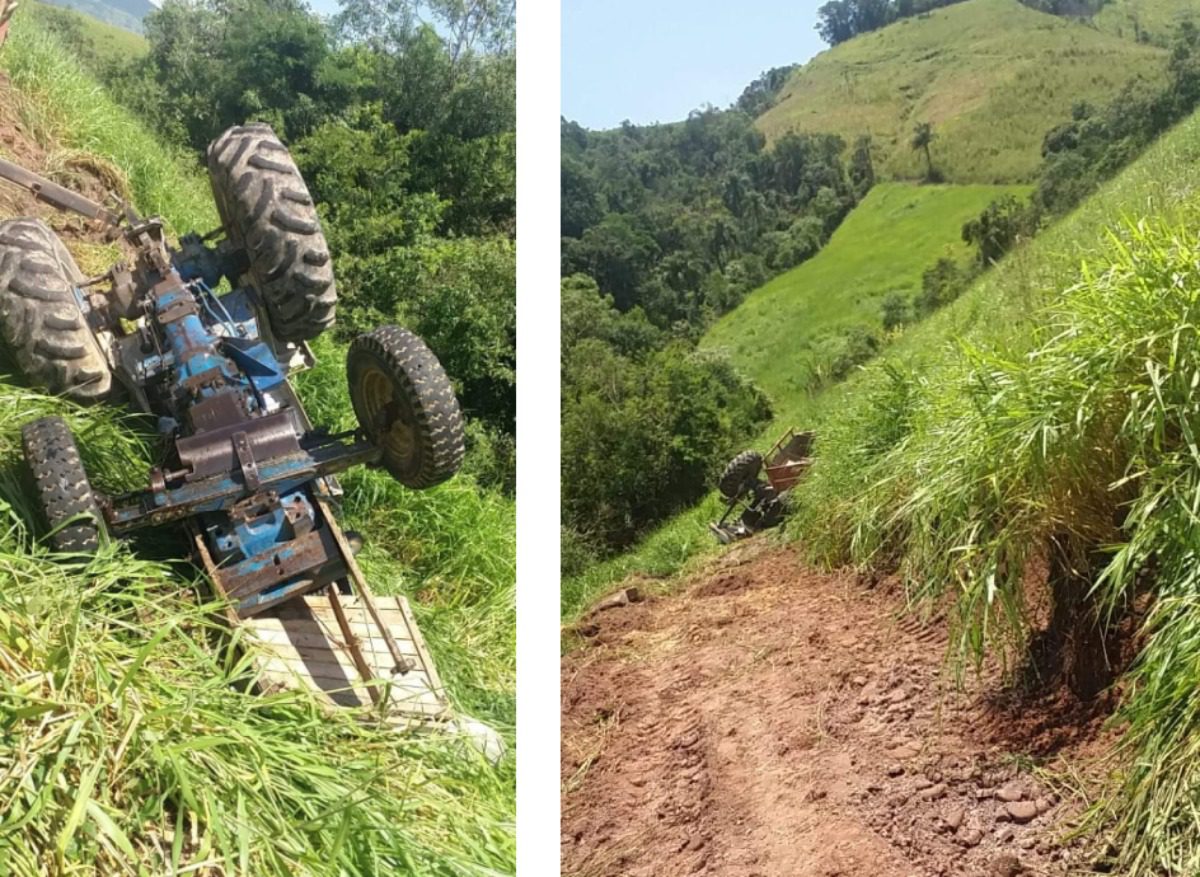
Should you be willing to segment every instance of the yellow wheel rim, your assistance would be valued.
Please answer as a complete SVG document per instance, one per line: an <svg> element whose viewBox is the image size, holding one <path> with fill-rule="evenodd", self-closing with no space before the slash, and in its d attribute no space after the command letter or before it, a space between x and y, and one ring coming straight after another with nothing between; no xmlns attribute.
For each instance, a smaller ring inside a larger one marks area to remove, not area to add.
<svg viewBox="0 0 1200 877"><path fill-rule="evenodd" d="M395 382L387 373L372 365L365 369L359 378L360 398L364 424L371 432L373 441L384 450L384 461L393 461L407 467L417 453L415 425L407 400L398 392Z"/></svg>

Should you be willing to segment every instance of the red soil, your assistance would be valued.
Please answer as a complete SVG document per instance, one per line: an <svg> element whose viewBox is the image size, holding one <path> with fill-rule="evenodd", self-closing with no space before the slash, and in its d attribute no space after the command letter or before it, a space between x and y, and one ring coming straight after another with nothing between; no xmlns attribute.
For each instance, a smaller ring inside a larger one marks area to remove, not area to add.
<svg viewBox="0 0 1200 877"><path fill-rule="evenodd" d="M1052 770L1085 762L1107 746L1097 709L1072 708L1060 695L1025 700L1006 691L995 666L957 687L946 666L947 626L943 618L924 624L901 613L903 598L894 584L868 589L852 574L820 574L804 568L791 550L771 549L755 540L735 547L679 594L596 613L583 628L591 637L562 661L563 872L578 877L671 877L700 874L740 877L913 877L917 875L1056 875L1088 869L1084 850L1057 842L1083 806L1064 789L1052 789L1027 772L1034 760Z"/></svg>

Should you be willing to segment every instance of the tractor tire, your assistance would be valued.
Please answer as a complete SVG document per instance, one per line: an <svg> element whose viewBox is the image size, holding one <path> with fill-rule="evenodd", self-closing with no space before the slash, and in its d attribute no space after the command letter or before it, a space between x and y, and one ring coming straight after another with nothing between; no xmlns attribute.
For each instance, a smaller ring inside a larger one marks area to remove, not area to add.
<svg viewBox="0 0 1200 877"><path fill-rule="evenodd" d="M743 492L751 486L761 470L763 462L762 456L754 451L748 450L740 453L727 465L718 482L720 493L727 499L735 499L741 496Z"/></svg>
<svg viewBox="0 0 1200 877"><path fill-rule="evenodd" d="M85 319L75 291L85 278L54 231L39 219L21 218L0 222L0 337L26 378L53 393L65 395L81 404L105 400L113 390L113 378L107 359Z"/></svg>
<svg viewBox="0 0 1200 877"><path fill-rule="evenodd" d="M437 358L419 337L397 326L383 326L354 339L347 354L347 369L351 400L360 425L372 442L383 449L382 464L397 481L410 488L425 489L444 482L457 472L464 455L463 424L458 402L450 381Z"/></svg>
<svg viewBox="0 0 1200 877"><path fill-rule="evenodd" d="M89 481L70 428L62 418L53 416L39 419L23 426L21 431L25 463L33 484L36 500L53 547L59 552L92 555L96 553L105 534L104 518Z"/></svg>
<svg viewBox="0 0 1200 877"><path fill-rule="evenodd" d="M211 187L228 240L246 253L251 277L262 297L274 336L280 340L296 342L314 339L334 323L337 296L330 254L312 198L289 152L267 124L258 123L229 129L209 146L207 156Z"/></svg>

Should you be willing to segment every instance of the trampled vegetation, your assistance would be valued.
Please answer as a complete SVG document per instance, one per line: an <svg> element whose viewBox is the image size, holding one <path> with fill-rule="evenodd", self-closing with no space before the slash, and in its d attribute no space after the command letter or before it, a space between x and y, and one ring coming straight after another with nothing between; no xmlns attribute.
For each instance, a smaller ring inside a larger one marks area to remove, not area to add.
<svg viewBox="0 0 1200 877"><path fill-rule="evenodd" d="M206 872L236 874L509 874L515 869L514 802L515 768L510 757L494 767L464 741L440 735L403 735L325 714L302 693L262 697L248 692L249 676L214 626L197 570L182 561L187 548L168 532L107 549L91 565L63 567L34 542L27 524L28 500L17 478L20 425L44 413L64 411L81 437L87 464L102 488L126 482L144 469L150 453L146 425L114 409L76 409L5 378L0 387L0 547L0 800L0 858L13 874ZM496 726L512 744L515 724L515 540L513 500L504 493L506 452L475 451L481 478L467 474L423 494L406 490L379 473L362 471L345 478L345 524L368 535L361 561L376 591L408 593L456 708ZM110 171L141 211L162 214L177 232L217 225L208 184L185 145L165 143L81 70L71 52L27 13L19 15L0 58L25 131L54 155L83 156ZM395 277L431 282L428 298L402 302L435 327L434 290L461 277L505 277L512 248L501 232L491 239L445 241L433 225L426 232L393 257L416 267ZM336 426L350 418L340 341L330 336L317 344L318 368L302 377L300 392L313 419ZM401 318L401 302L390 298L386 311L360 309L351 295L343 312L348 322ZM478 347L503 362L506 327L502 319L479 324L501 339ZM476 436L504 434L498 405L491 426ZM504 384L481 398L503 400Z"/></svg>

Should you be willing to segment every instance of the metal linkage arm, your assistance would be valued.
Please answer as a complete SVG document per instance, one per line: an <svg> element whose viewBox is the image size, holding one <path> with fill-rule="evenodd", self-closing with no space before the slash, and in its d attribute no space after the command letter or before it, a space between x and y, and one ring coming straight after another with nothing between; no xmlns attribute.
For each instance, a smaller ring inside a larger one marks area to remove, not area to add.
<svg viewBox="0 0 1200 877"><path fill-rule="evenodd" d="M101 221L112 227L120 227L122 220L121 215L100 205L81 195L71 191L6 160L0 159L0 178L27 190L38 200L42 201L57 209L71 211L90 219Z"/></svg>

